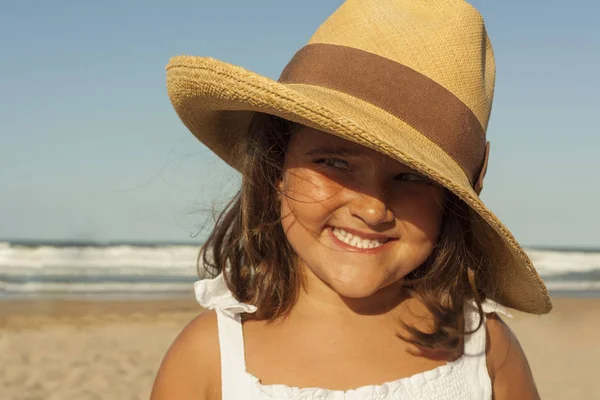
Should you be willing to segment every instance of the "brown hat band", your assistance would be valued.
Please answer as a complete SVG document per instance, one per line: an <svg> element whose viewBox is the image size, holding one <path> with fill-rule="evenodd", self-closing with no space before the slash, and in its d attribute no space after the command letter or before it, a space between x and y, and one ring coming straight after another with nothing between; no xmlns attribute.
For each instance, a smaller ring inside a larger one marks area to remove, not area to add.
<svg viewBox="0 0 600 400"><path fill-rule="evenodd" d="M307 45L297 52L281 74L279 81L285 83L315 85L342 92L370 103L381 108L404 121L420 132L450 155L464 170L478 192L483 179L485 158L489 150L486 146L485 132L476 116L464 103L448 90L433 80L406 66L375 54L346 46L316 43Z"/></svg>

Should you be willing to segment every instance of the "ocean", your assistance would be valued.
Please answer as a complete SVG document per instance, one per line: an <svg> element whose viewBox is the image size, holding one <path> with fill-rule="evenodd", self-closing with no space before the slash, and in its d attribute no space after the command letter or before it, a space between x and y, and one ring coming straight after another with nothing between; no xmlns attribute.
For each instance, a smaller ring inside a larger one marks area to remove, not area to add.
<svg viewBox="0 0 600 400"><path fill-rule="evenodd" d="M193 295L193 282L199 279L196 264L199 246L182 244L114 244L76 243L50 244L38 243L0 242L0 299L52 297L119 298L150 298L170 296ZM600 250L572 249L531 248L526 250L552 294L583 297L600 297Z"/></svg>

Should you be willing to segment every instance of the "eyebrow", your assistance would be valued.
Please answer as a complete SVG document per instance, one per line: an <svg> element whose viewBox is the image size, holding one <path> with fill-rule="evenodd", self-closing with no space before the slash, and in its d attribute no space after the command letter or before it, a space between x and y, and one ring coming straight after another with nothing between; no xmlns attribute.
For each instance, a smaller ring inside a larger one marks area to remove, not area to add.
<svg viewBox="0 0 600 400"><path fill-rule="evenodd" d="M310 156L331 156L335 155L340 156L359 156L364 155L364 152L359 149L341 147L335 146L337 147L321 147L310 150L304 154Z"/></svg>

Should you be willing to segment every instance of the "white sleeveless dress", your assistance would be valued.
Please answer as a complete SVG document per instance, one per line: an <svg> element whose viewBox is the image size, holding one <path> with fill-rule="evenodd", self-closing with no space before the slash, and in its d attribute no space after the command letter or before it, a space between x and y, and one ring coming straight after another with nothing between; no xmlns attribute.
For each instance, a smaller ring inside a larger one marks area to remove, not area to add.
<svg viewBox="0 0 600 400"><path fill-rule="evenodd" d="M415 399L424 400L492 400L491 382L487 370L485 353L486 345L486 333L484 326L465 338L464 353L459 359L428 371L378 385L369 385L346 391L317 388L300 388L281 385L262 385L259 379L246 371L241 313L251 313L256 311L256 307L237 301L228 289L221 274L215 278L197 281L194 286L197 301L202 307L216 310L221 360L222 400L282 400L286 399L303 400L389 400L394 399L411 400ZM465 323L468 330L476 328L480 319L475 306L470 303L465 308ZM509 315L502 307L490 300L483 304L484 313L496 312Z"/></svg>

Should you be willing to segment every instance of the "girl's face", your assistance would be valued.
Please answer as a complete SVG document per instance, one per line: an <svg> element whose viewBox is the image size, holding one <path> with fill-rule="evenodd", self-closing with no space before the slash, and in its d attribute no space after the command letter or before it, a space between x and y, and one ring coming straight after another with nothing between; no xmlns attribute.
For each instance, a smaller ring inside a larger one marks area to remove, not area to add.
<svg viewBox="0 0 600 400"><path fill-rule="evenodd" d="M443 189L427 178L396 161L371 149L305 126L291 137L284 163L284 172L280 187L284 194L281 198L282 225L289 242L299 256L300 264L309 279L316 277L342 296L350 298L365 298L398 281L423 263L431 253L437 241L443 214Z"/></svg>

